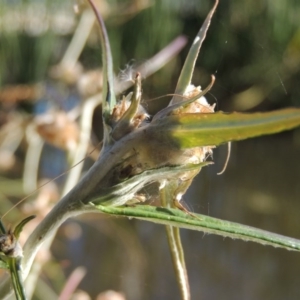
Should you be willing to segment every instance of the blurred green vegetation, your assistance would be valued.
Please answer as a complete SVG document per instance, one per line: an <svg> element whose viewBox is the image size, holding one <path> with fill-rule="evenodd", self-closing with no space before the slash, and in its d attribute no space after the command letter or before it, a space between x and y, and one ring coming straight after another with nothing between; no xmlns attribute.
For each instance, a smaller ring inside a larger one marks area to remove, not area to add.
<svg viewBox="0 0 300 300"><path fill-rule="evenodd" d="M216 72L217 80L213 93L220 103L220 108L241 110L250 109L260 105L261 110L299 104L299 89L294 88L298 84L300 55L300 37L299 26L300 2L295 0L286 2L259 0L254 3L250 0L237 1L221 1L199 58L195 75L195 84L205 85L209 79L209 74ZM49 67L59 61L71 38L77 19L72 10L73 1L2 1L0 8L0 85L38 82L46 80ZM119 11L124 5L124 1L110 1L106 3L109 12L106 21L113 51L115 72L117 73L133 59L138 62L146 60L179 34L186 34L191 42L211 5L211 1L177 1L165 0L163 1L145 1L148 8L138 11L138 1L131 1L132 7L136 6L137 12L129 17L119 18L123 13ZM172 63L155 77L145 81L145 91L154 91L159 95L160 93L171 92L188 49L187 46L177 61ZM100 64L99 41L93 33L80 59L87 68L97 68ZM149 97L154 96L152 92Z"/></svg>

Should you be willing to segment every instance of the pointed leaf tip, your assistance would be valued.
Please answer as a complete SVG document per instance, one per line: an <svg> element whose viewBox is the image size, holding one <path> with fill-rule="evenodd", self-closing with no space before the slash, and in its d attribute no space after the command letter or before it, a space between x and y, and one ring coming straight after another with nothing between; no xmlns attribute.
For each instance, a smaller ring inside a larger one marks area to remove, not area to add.
<svg viewBox="0 0 300 300"><path fill-rule="evenodd" d="M175 93L179 95L184 95L187 88L191 83L192 78L196 61L201 48L203 42L205 38L213 16L218 5L219 0L216 0L213 7L207 16L205 20L193 42L180 74L176 88ZM174 96L169 105L182 101L182 97Z"/></svg>
<svg viewBox="0 0 300 300"><path fill-rule="evenodd" d="M143 205L137 205L134 207L110 207L98 205L97 207L99 211L109 214L136 218L141 220L150 221L154 223L179 227L182 228L199 231L211 234L214 234L235 239L254 242L275 247L282 248L289 250L300 251L300 240L252 227L203 215L193 213L197 218L191 216L180 210L176 209Z"/></svg>
<svg viewBox="0 0 300 300"><path fill-rule="evenodd" d="M201 146L206 146L219 145L231 141L236 141L259 136L272 134L295 128L300 126L300 108L289 108L270 112L258 113L229 113L219 112L211 114L186 114L170 116L164 120L164 130L168 131L173 140L182 148L191 148Z"/></svg>
<svg viewBox="0 0 300 300"><path fill-rule="evenodd" d="M103 118L105 122L111 113L113 109L116 104L116 99L114 91L114 82L113 67L113 63L110 45L105 25L103 19L96 6L92 0L88 0L94 12L99 25L100 31L100 35L102 51L103 76L103 99L105 99L105 103L103 103Z"/></svg>
<svg viewBox="0 0 300 300"><path fill-rule="evenodd" d="M16 238L18 239L20 234L23 229L24 226L30 221L36 217L35 215L32 215L28 217L21 221L16 227L13 233Z"/></svg>

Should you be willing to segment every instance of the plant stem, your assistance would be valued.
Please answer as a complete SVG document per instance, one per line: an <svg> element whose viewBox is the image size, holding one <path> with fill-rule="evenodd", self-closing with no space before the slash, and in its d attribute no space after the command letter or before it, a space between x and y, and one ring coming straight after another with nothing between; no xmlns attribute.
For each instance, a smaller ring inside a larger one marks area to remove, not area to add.
<svg viewBox="0 0 300 300"><path fill-rule="evenodd" d="M21 276L19 268L19 262L17 258L10 258L8 262L10 270L11 279L13 287L15 294L17 300L25 300L27 299L25 293Z"/></svg>
<svg viewBox="0 0 300 300"><path fill-rule="evenodd" d="M190 300L190 289L188 280L188 276L184 256L184 252L181 241L180 232L180 228L166 225L166 232L172 259L177 281L179 286L180 291L182 300ZM175 181L170 181L172 182L167 183L165 187L160 191L160 197L163 207L169 208L169 207L173 206L173 193L177 186Z"/></svg>

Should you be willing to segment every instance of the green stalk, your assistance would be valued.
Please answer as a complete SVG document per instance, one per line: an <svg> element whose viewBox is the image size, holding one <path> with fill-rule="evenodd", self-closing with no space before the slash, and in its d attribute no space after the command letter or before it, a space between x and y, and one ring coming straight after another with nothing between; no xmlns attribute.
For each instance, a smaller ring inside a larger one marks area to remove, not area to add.
<svg viewBox="0 0 300 300"><path fill-rule="evenodd" d="M184 251L182 246L180 234L180 230L178 227L174 227L169 225L165 225L171 255L175 272L176 277L180 292L182 300L190 300L190 290L187 271L185 263L184 255ZM161 202L163 207L169 208L173 206L173 193L177 186L175 181L170 181L172 182L168 182L164 188L160 190L160 196Z"/></svg>
<svg viewBox="0 0 300 300"><path fill-rule="evenodd" d="M12 283L16 298L16 300L25 300L27 299L25 293L23 285L23 283L20 272L20 259L16 258L9 258L8 260L9 270L10 268L11 279Z"/></svg>

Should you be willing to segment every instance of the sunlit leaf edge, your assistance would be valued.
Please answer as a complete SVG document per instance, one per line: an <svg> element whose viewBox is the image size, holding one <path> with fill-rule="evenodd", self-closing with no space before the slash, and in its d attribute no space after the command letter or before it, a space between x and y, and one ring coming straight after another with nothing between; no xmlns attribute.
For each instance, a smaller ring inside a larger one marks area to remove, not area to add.
<svg viewBox="0 0 300 300"><path fill-rule="evenodd" d="M194 214L198 218L187 215L186 213L176 209L157 207L145 205L139 205L132 207L110 207L98 205L96 207L100 212L112 215L116 215L150 221L159 224L175 226L180 228L200 231L205 233L214 234L235 239L240 239L246 241L250 241L270 246L284 248L288 250L300 251L300 240L270 232L249 226L219 219L199 214Z"/></svg>
<svg viewBox="0 0 300 300"><path fill-rule="evenodd" d="M254 113L229 113L219 112L212 114L185 114L169 116L162 121L165 124L159 124L164 131L162 134L165 139L169 139L176 143L181 148L188 148L200 146L217 145L231 141L236 141L259 136L277 133L283 131L292 129L300 126L300 108L288 108L270 112Z"/></svg>

